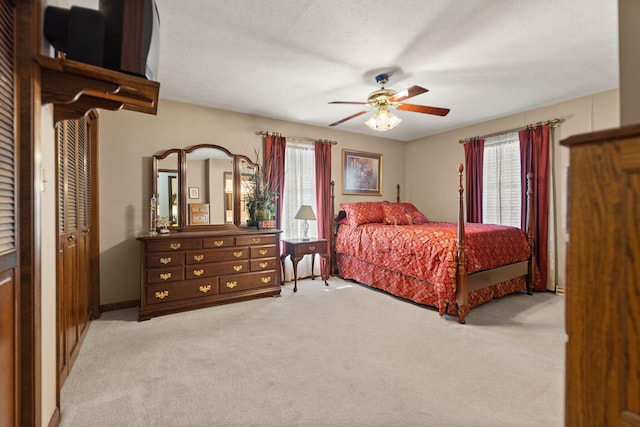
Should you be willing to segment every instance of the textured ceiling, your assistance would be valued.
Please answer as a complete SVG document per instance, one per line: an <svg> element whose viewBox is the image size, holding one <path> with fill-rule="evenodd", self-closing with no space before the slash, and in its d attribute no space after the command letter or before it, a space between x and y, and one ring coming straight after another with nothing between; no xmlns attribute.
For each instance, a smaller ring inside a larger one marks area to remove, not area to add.
<svg viewBox="0 0 640 427"><path fill-rule="evenodd" d="M365 101L369 93L379 88L373 77L380 72L387 71L392 75L386 87L398 91L415 84L430 90L405 102L450 108L449 116L441 117L402 111L394 112L404 122L388 132L376 132L368 129L363 122L373 113L368 113L339 125L337 129L400 140L409 140L618 87L617 0L272 0L245 0L223 1L201 0L156 0L160 16L160 98L168 99L324 127L363 109L356 105L329 105L330 101ZM68 4L97 8L97 0L69 0Z"/></svg>

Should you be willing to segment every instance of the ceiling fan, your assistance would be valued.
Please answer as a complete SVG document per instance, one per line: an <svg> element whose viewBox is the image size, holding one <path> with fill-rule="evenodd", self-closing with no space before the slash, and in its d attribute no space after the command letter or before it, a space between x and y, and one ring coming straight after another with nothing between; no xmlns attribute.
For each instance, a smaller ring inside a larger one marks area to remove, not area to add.
<svg viewBox="0 0 640 427"><path fill-rule="evenodd" d="M407 99L429 91L427 89L414 85L400 92L397 92L389 89L385 89L384 85L389 81L389 75L385 73L375 76L377 83L381 85L381 89L370 93L366 102L333 101L329 104L354 104L367 106L364 110L333 123L328 126L335 126L373 110L377 110L375 114L368 120L364 123L373 130L382 131L386 131L396 126L400 123L401 119L395 116L391 113L390 109L394 109L442 116L446 116L451 109L401 103Z"/></svg>

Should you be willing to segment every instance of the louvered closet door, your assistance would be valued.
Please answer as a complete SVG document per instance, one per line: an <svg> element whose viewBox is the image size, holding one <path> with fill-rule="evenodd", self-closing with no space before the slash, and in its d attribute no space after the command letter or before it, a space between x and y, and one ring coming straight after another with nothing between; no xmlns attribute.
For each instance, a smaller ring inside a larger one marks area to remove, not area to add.
<svg viewBox="0 0 640 427"><path fill-rule="evenodd" d="M91 316L90 291L92 284L90 266L91 202L91 145L89 124L86 119L62 121L58 126L57 141L58 185L58 229L59 233L58 272L58 359L61 384L68 374L78 353L82 339Z"/></svg>
<svg viewBox="0 0 640 427"><path fill-rule="evenodd" d="M14 77L14 41L13 37L14 19L14 10L9 1L4 0L0 2L0 427L15 426L17 419L17 357L17 314L15 308L17 304L17 250L16 207L15 156L16 152L15 141L14 98L15 94Z"/></svg>

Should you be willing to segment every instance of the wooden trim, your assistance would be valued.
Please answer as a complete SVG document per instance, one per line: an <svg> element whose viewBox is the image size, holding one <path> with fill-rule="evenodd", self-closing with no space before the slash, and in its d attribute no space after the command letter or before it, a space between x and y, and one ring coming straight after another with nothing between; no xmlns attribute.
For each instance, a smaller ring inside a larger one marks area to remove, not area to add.
<svg viewBox="0 0 640 427"><path fill-rule="evenodd" d="M89 252L90 259L91 281L92 285L90 292L91 319L99 318L101 313L100 298L100 283L99 220L99 148L99 116L97 110L92 110L89 115L88 120L90 132L90 156L91 186L90 190L91 200L91 213L90 245Z"/></svg>
<svg viewBox="0 0 640 427"><path fill-rule="evenodd" d="M18 425L41 426L41 315L41 250L40 219L41 201L39 192L40 170L37 160L40 154L40 79L39 68L34 58L38 54L40 38L40 14L42 6L40 0L23 0L16 3L16 63L17 117L16 138L18 149L17 158L19 167L17 176L19 193L17 224L20 263L19 314L20 333L19 340L20 356L19 367L19 401Z"/></svg>
<svg viewBox="0 0 640 427"><path fill-rule="evenodd" d="M119 302L100 305L99 308L101 313L123 309L135 307L139 307L140 302L139 298L134 300L131 300Z"/></svg>
<svg viewBox="0 0 640 427"><path fill-rule="evenodd" d="M58 427L60 423L61 419L61 416L59 407L56 407L47 425L47 427Z"/></svg>
<svg viewBox="0 0 640 427"><path fill-rule="evenodd" d="M561 141L559 145L570 147L575 145L591 143L604 143L609 140L628 138L640 136L640 124L635 124L622 127L588 133L571 136Z"/></svg>

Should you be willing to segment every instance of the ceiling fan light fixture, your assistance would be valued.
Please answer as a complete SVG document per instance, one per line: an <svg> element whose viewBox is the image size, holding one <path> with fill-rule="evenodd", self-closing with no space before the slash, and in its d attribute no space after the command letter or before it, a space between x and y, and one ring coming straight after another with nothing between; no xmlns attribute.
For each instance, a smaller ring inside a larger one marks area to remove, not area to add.
<svg viewBox="0 0 640 427"><path fill-rule="evenodd" d="M380 108L372 117L365 121L365 125L371 129L377 131L386 131L392 129L398 125L402 120L396 116L391 113L387 108Z"/></svg>

